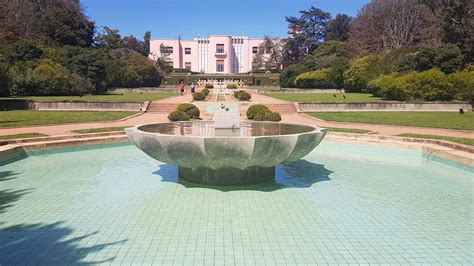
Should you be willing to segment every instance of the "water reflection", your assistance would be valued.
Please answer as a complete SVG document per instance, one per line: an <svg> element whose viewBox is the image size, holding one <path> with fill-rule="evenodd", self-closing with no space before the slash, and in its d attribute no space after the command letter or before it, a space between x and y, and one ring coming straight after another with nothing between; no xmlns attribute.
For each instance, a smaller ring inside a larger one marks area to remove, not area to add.
<svg viewBox="0 0 474 266"><path fill-rule="evenodd" d="M254 185L242 186L231 186L227 187L219 186L213 186L197 184L185 181L178 178L178 166L173 164L162 164L158 170L152 173L161 176L163 182L179 183L187 188L207 188L219 190L224 192L240 190L251 190L269 192L286 188L308 188L318 182L331 180L330 175L334 172L324 167L324 165L312 163L305 160L299 160L295 162L282 165L277 165L276 170L276 177L274 181L267 182Z"/></svg>
<svg viewBox="0 0 474 266"><path fill-rule="evenodd" d="M241 127L237 129L215 129L212 122L180 122L178 123L165 123L146 125L139 127L139 130L147 132L169 135L196 136L215 136L236 137L259 136L286 135L293 134L299 134L313 131L314 127L303 125L298 125L279 123L265 123L243 122L241 123Z"/></svg>

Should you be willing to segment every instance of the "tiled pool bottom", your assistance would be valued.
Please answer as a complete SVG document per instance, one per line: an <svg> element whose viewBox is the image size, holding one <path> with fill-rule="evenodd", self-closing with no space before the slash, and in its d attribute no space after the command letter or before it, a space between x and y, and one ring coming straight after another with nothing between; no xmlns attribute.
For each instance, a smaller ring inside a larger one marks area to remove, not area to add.
<svg viewBox="0 0 474 266"><path fill-rule="evenodd" d="M277 184L266 184L238 189L201 188L188 184L177 183L177 167L152 160L132 145L59 153L41 154L1 167L0 182L0 265L31 263L95 263L179 265L252 265L420 263L442 264L449 263L473 264L473 216L473 184L472 173L423 159L418 152L325 142L303 160L277 168Z"/></svg>

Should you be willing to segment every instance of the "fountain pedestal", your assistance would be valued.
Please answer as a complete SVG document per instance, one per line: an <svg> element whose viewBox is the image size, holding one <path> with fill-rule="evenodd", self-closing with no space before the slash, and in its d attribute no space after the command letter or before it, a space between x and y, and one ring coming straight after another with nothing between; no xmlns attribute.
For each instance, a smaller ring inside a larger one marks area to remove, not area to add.
<svg viewBox="0 0 474 266"><path fill-rule="evenodd" d="M178 174L179 178L193 183L222 186L243 185L248 185L274 180L275 176L275 167L251 167L243 169L228 167L216 169L206 168L190 168L179 166L178 169Z"/></svg>

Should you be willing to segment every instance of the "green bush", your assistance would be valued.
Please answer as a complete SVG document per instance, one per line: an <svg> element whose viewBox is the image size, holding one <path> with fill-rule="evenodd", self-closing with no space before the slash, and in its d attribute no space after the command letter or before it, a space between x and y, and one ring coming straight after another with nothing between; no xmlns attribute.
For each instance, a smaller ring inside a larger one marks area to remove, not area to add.
<svg viewBox="0 0 474 266"><path fill-rule="evenodd" d="M337 86L330 79L329 75L331 71L330 69L321 69L323 70L318 70L310 72L306 72L301 74L296 77L295 82L295 86L299 88L334 88Z"/></svg>
<svg viewBox="0 0 474 266"><path fill-rule="evenodd" d="M237 85L232 83L228 84L227 84L226 88L227 86L227 89L237 89Z"/></svg>
<svg viewBox="0 0 474 266"><path fill-rule="evenodd" d="M214 88L213 84L208 83L206 84L205 85L206 90L207 89L211 89Z"/></svg>
<svg viewBox="0 0 474 266"><path fill-rule="evenodd" d="M251 95L245 91L243 90L239 90L234 93L234 97L239 100L242 101L247 101L251 99Z"/></svg>
<svg viewBox="0 0 474 266"><path fill-rule="evenodd" d="M182 111L173 111L175 112L171 112L168 116L168 119L171 121L188 121L190 120L190 116L184 112Z"/></svg>
<svg viewBox="0 0 474 266"><path fill-rule="evenodd" d="M251 120L254 119L255 116L258 112L263 111L270 111L270 110L266 105L260 104L254 104L256 105L251 105L248 109L246 113L247 118Z"/></svg>
<svg viewBox="0 0 474 266"><path fill-rule="evenodd" d="M206 95L202 92L197 92L193 94L193 100L198 101L204 101L206 99Z"/></svg>
<svg viewBox="0 0 474 266"><path fill-rule="evenodd" d="M464 72L459 72L448 75L448 80L452 85L455 92L456 92L455 99L465 101L474 102L474 71L462 71Z"/></svg>
<svg viewBox="0 0 474 266"><path fill-rule="evenodd" d="M376 95L382 96L388 99L399 100L432 101L447 101L452 100L456 97L457 91L451 82L446 77L444 73L437 69L432 69L432 70L421 72L413 72L401 75L389 75L381 77L371 83L370 86ZM463 83L470 81L468 80L461 79L459 86L464 86Z"/></svg>
<svg viewBox="0 0 474 266"><path fill-rule="evenodd" d="M192 118L196 119L200 117L200 112L199 108L192 104L188 103L184 103L179 105L178 104L177 111L181 111L184 112L190 116L190 118Z"/></svg>
<svg viewBox="0 0 474 266"><path fill-rule="evenodd" d="M0 96L4 97L10 95L9 88L9 83L8 70L6 65L0 63Z"/></svg>
<svg viewBox="0 0 474 266"><path fill-rule="evenodd" d="M257 113L254 118L255 121L270 121L277 122L281 121L281 117L280 113L276 112L268 111L261 111Z"/></svg>
<svg viewBox="0 0 474 266"><path fill-rule="evenodd" d="M346 91L351 92L366 92L368 87L369 82L375 79L384 74L384 70L380 64L380 56L374 55L369 55L367 56L361 57L354 60L347 71L344 72L344 83Z"/></svg>
<svg viewBox="0 0 474 266"><path fill-rule="evenodd" d="M203 92L206 97L207 97L210 92L209 89L205 88L201 90L202 94Z"/></svg>
<svg viewBox="0 0 474 266"><path fill-rule="evenodd" d="M438 68L447 74L453 73L457 71L462 69L464 58L461 49L455 44L446 44L438 48L423 48L416 54L414 58L414 62L415 70L420 71L425 71L434 68Z"/></svg>

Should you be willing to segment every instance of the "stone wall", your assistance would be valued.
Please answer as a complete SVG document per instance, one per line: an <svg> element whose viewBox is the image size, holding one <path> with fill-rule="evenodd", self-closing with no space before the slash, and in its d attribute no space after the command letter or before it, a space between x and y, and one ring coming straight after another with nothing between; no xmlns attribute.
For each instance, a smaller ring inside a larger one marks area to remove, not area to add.
<svg viewBox="0 0 474 266"><path fill-rule="evenodd" d="M78 101L38 101L16 100L5 100L0 102L0 110L4 111L9 110L53 110L76 111L141 111L145 103L139 102L100 102Z"/></svg>
<svg viewBox="0 0 474 266"><path fill-rule="evenodd" d="M465 112L472 111L472 105L468 103L442 103L436 102L414 103L381 102L368 102L366 103L298 103L298 109L302 112L328 112L335 111L333 112L350 111L453 111L457 112L463 108Z"/></svg>
<svg viewBox="0 0 474 266"><path fill-rule="evenodd" d="M291 89L271 90L258 90L259 95L260 94L300 94L319 93L323 94L325 93L329 94L340 93L345 93L345 89L293 89L289 88Z"/></svg>

